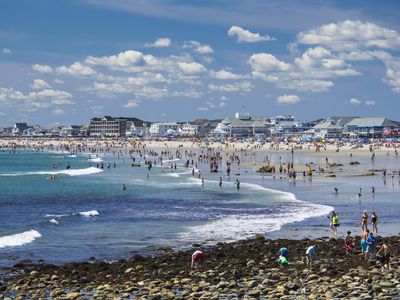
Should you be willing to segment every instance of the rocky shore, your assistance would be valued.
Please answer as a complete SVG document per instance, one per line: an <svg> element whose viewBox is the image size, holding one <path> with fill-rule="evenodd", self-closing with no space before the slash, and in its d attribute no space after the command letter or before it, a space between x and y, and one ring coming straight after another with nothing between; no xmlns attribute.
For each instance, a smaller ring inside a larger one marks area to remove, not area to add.
<svg viewBox="0 0 400 300"><path fill-rule="evenodd" d="M9 274L0 285L0 293L4 299L225 299L331 299L335 298L358 299L400 299L400 262L399 257L400 237L388 237L384 240L391 245L392 252L391 267L389 271L381 272L380 263L377 259L365 262L358 246L355 252L346 254L343 240L323 238L315 240L268 240L259 235L254 239L240 241L233 243L221 243L215 246L203 249L206 260L196 269L190 270L190 258L193 251L170 252L169 249L160 249L166 253L153 257L142 257L137 255L128 260L121 260L111 263L95 261L80 263L69 263L59 266L42 263L31 264L23 261L5 271ZM311 271L305 267L305 252L307 247L314 244L319 245L318 255ZM281 267L276 262L278 249L283 246L289 249L289 266ZM383 238L378 238L378 248L381 244ZM356 245L360 245L358 237Z"/></svg>

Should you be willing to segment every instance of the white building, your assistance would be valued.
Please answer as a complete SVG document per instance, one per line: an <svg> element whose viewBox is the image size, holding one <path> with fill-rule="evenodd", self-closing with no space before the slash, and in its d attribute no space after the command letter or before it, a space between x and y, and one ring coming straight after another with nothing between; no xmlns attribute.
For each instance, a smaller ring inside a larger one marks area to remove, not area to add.
<svg viewBox="0 0 400 300"><path fill-rule="evenodd" d="M265 117L251 117L249 113L236 113L234 117L228 117L221 121L213 131L214 136L223 137L243 138L256 137L268 137L270 134L270 120Z"/></svg>
<svg viewBox="0 0 400 300"><path fill-rule="evenodd" d="M150 135L155 136L164 136L168 134L179 134L179 129L180 127L178 123L176 122L159 122L151 124L149 131Z"/></svg>
<svg viewBox="0 0 400 300"><path fill-rule="evenodd" d="M328 138L340 138L343 136L343 132L344 128L343 126L334 124L334 123L329 121L325 121L318 124L313 127L312 129L314 132L314 137L317 138L323 139Z"/></svg>

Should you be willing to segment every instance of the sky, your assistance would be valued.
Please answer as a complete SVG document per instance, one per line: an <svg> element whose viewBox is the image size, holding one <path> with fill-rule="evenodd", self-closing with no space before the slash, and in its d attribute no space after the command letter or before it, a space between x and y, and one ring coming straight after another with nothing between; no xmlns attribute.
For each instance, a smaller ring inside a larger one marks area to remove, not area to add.
<svg viewBox="0 0 400 300"><path fill-rule="evenodd" d="M105 115L135 117L150 121L184 121L199 118L224 118L238 112L248 112L252 115L271 117L288 113L300 120L312 120L333 115L387 117L399 121L400 100L400 1L346 0L340 1L318 0L249 0L245 1L237 0L66 0L1 0L0 5L0 126L12 126L16 121L42 125L47 128L64 124L88 124L91 118Z"/></svg>

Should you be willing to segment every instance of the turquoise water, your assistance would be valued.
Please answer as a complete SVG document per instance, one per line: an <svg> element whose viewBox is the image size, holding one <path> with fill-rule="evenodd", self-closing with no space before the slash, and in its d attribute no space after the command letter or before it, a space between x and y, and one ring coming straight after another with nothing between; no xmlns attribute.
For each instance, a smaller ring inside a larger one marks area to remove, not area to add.
<svg viewBox="0 0 400 300"><path fill-rule="evenodd" d="M293 194L265 188L249 178L249 182L242 181L240 191L235 188L234 181L237 177L225 178L221 189L218 185L215 175L207 174L203 188L197 176L192 176L191 168L185 168L182 161L176 159L177 169L172 171L168 162L149 170L145 167L131 167L131 161L128 155L120 157L109 154L95 158L91 163L85 155L72 156L58 153L22 151L16 153L0 152L0 219L0 263L6 265L21 259L44 260L50 262L80 261L94 257L104 259L115 259L128 256L135 252L149 251L153 247L165 245L175 248L187 247L194 243L215 243L221 241L231 241L252 236L257 232L268 232L280 229L284 224L326 214L331 208L297 200ZM120 190L123 183L128 188L124 191ZM56 179L48 179L54 172ZM142 159L137 157L136 162Z"/></svg>
<svg viewBox="0 0 400 300"><path fill-rule="evenodd" d="M131 167L131 158L126 154L120 157L108 154L88 160L88 155L71 156L67 154L44 152L23 151L14 153L0 152L0 264L9 265L21 259L40 260L56 263L87 260L92 257L111 260L128 257L135 253L146 253L160 246L168 246L176 249L190 247L193 243L212 244L222 241L232 241L254 236L257 232L265 234L269 237L287 237L320 236L329 234L327 215L333 207L341 214L341 224L340 231L353 230L357 233L360 212L365 209L378 211L380 226L384 234L397 233L400 217L399 203L400 179L388 177L385 184L380 176L364 177L339 177L333 180L302 180L301 175L295 183L261 176L250 169L232 170L241 174L226 178L223 165L219 174L208 174L208 164L198 166L206 180L203 188L197 174L192 176L191 168L185 168L182 160L165 161L163 166L159 165L150 170L145 167ZM399 163L394 157L383 157L376 160L374 167L393 167ZM316 162L326 158L301 155L295 155L295 163ZM353 168L354 173L369 167L369 158L360 158L361 165ZM289 153L270 154L270 160L277 161L281 155L283 160L290 160ZM376 187L377 192L374 198L369 192L372 185ZM241 182L241 187L238 191L233 182L238 178ZM347 158L337 158L335 162L341 162L348 165ZM357 197L359 187L363 187L363 197ZM219 176L223 177L222 189L218 185ZM335 186L339 186L339 194L332 193ZM170 163L178 165L176 170L170 168ZM56 174L56 179L49 179L50 174ZM122 192L121 185L126 184L127 189ZM136 162L144 159L136 155Z"/></svg>

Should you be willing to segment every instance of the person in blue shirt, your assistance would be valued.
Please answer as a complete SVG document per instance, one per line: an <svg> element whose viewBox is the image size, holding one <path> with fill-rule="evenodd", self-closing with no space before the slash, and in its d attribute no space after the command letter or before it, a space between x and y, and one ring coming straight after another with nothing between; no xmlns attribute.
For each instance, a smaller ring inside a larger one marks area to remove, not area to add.
<svg viewBox="0 0 400 300"><path fill-rule="evenodd" d="M374 258L376 253L376 248L377 240L375 236L374 237L373 232L371 232L366 241L367 245L368 245L365 254L365 260L368 261L370 257Z"/></svg>
<svg viewBox="0 0 400 300"><path fill-rule="evenodd" d="M306 255L307 261L306 263L309 268L313 267L312 266L313 256L315 256L317 253L318 246L316 245L315 245L308 247L308 249L306 251Z"/></svg>

